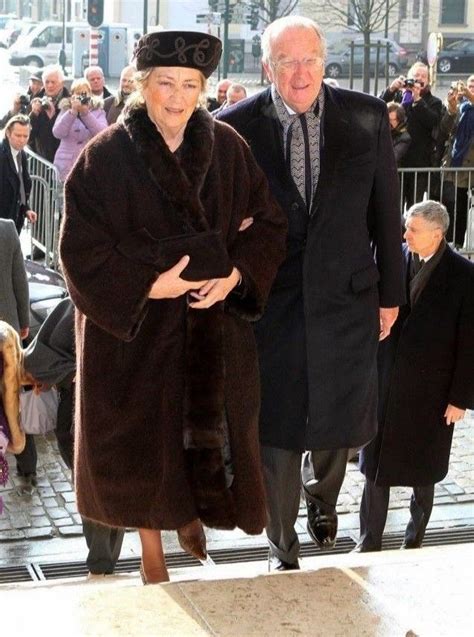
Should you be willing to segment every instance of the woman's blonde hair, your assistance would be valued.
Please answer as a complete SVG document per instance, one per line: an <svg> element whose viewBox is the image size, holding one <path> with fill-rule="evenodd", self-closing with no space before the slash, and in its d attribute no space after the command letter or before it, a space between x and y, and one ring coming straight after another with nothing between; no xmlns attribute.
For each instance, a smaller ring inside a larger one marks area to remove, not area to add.
<svg viewBox="0 0 474 637"><path fill-rule="evenodd" d="M159 67L150 67L141 71L137 71L135 75L136 89L127 99L127 106L132 109L136 107L143 107L145 103L143 95L143 90L146 86L149 78L153 70ZM206 105L207 80L203 74L199 71L199 77L201 85L201 89L198 103L201 107Z"/></svg>
<svg viewBox="0 0 474 637"><path fill-rule="evenodd" d="M79 78L72 82L70 90L71 94L79 94L85 92L92 95L92 90L90 84L87 79L83 78Z"/></svg>

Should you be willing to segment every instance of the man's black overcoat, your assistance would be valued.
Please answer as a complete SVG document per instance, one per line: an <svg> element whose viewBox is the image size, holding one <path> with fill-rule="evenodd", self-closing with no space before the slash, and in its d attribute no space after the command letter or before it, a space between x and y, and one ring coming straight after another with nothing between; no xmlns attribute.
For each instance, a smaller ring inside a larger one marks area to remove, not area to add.
<svg viewBox="0 0 474 637"><path fill-rule="evenodd" d="M474 265L447 248L413 308L408 305L403 308L389 338L381 344L379 354L379 431L377 436L361 453L361 470L370 480L382 485L423 486L441 481L447 475L453 430L453 426L447 426L444 416L447 405L452 404L460 408L474 408L473 354L474 350ZM406 251L407 266L410 259Z"/></svg>
<svg viewBox="0 0 474 637"><path fill-rule="evenodd" d="M274 283L266 311L256 328L263 395L260 423L260 440L265 445L297 450L355 447L367 443L376 433L377 384L376 359L379 331L379 307L399 306L404 300L401 246L401 229L397 175L385 103L360 93L325 86L325 104L321 128L321 172L310 216L291 178L284 159L281 127L272 101L270 89L224 110L219 118L231 124L249 143L257 161L269 179L270 188L289 218L288 255Z"/></svg>
<svg viewBox="0 0 474 637"><path fill-rule="evenodd" d="M15 167L8 140L5 138L0 145L0 217L14 220L18 233L22 228L28 206L21 204L20 193L20 181L16 167ZM21 151L22 172L26 197L28 199L31 188L31 181L28 171L26 153Z"/></svg>

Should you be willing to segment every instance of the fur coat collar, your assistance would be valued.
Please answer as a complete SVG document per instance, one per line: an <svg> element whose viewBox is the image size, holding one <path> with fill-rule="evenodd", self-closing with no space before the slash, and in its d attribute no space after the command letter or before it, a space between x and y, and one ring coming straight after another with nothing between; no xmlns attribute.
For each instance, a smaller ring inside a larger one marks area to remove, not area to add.
<svg viewBox="0 0 474 637"><path fill-rule="evenodd" d="M187 125L182 145L177 153L172 153L144 108L134 106L126 107L123 114L123 126L153 180L167 201L171 201L182 220L184 231L201 231L209 229L200 198L201 191L212 160L214 141L214 120L208 112L201 108L196 109Z"/></svg>

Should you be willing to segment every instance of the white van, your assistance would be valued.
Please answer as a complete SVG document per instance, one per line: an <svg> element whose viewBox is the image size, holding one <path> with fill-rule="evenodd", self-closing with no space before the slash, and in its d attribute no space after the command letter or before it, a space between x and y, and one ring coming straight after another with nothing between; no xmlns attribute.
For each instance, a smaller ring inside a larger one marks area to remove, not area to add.
<svg viewBox="0 0 474 637"><path fill-rule="evenodd" d="M19 66L20 65L31 66L40 68L52 64L58 63L58 58L63 42L63 24L60 22L45 22L39 24L28 34L20 37L9 49L9 61L11 65ZM88 23L66 23L66 40L65 44L66 58L66 65L70 66L72 62L73 36L73 29L76 27L82 27L89 28Z"/></svg>

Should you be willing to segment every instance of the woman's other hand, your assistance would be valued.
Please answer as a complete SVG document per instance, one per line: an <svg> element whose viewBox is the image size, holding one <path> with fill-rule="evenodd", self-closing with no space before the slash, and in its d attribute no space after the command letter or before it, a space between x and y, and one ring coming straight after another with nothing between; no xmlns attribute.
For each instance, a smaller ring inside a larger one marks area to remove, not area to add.
<svg viewBox="0 0 474 637"><path fill-rule="evenodd" d="M249 218L244 218L240 226L238 231L240 232L244 231L252 225L254 220L253 217L247 217Z"/></svg>
<svg viewBox="0 0 474 637"><path fill-rule="evenodd" d="M196 302L190 303L190 307L194 309L207 309L216 303L225 299L228 295L241 281L241 275L238 269L234 267L230 275L226 278L214 279L209 281L196 292L191 292L190 296L196 299Z"/></svg>
<svg viewBox="0 0 474 637"><path fill-rule="evenodd" d="M179 277L190 261L190 257L186 255L181 258L171 269L160 274L151 288L148 297L154 299L177 298L191 290L198 290L210 282L204 281L190 282Z"/></svg>

